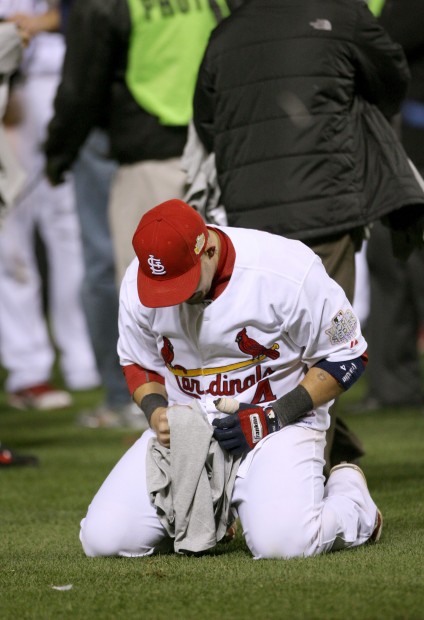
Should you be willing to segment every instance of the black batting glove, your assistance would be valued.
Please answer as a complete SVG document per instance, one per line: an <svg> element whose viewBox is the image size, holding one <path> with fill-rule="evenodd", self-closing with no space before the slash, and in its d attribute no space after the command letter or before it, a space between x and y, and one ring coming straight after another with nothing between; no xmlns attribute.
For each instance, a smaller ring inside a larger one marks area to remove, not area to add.
<svg viewBox="0 0 424 620"><path fill-rule="evenodd" d="M215 428L213 435L220 445L222 449L226 450L234 456L244 455L254 448L257 443L264 437L273 432L279 430L278 421L272 409L268 408L265 410L261 407L240 403L238 412L221 419L214 419L212 424Z"/></svg>

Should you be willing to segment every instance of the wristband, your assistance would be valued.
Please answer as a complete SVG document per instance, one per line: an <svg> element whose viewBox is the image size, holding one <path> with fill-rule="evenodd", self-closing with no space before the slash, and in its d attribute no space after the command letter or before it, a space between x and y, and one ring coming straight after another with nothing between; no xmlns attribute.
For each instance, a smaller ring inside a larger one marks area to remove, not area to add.
<svg viewBox="0 0 424 620"><path fill-rule="evenodd" d="M302 417L307 413L313 409L313 402L307 390L302 385L298 385L297 387L282 397L273 402L269 406L275 413L282 427L292 424Z"/></svg>
<svg viewBox="0 0 424 620"><path fill-rule="evenodd" d="M168 401L163 395L154 393L144 396L140 403L140 407L145 415L150 426L150 420L154 411L159 407L168 407Z"/></svg>

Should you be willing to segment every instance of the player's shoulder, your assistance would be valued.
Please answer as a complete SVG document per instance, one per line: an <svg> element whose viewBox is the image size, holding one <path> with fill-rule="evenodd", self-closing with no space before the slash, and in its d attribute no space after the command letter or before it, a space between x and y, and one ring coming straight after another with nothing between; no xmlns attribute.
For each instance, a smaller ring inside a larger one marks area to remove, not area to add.
<svg viewBox="0 0 424 620"><path fill-rule="evenodd" d="M274 246L285 247L289 250L293 250L297 247L301 252L304 247L307 252L311 250L303 243L297 240L290 239L286 237L269 232L256 229L232 227L224 227L221 226L217 227L221 230L236 242L239 240L245 245L247 240L248 240L259 247L270 246Z"/></svg>
<svg viewBox="0 0 424 620"><path fill-rule="evenodd" d="M132 283L137 280L139 261L137 257L134 257L133 259L127 268L124 276L123 281L124 282Z"/></svg>
<svg viewBox="0 0 424 620"><path fill-rule="evenodd" d="M316 254L302 242L267 232L254 229L236 228L221 228L230 238L235 248L236 254L236 265L241 268L245 267L251 269L256 268L262 271L268 271L295 280L302 280L312 264L317 258Z"/></svg>
<svg viewBox="0 0 424 620"><path fill-rule="evenodd" d="M127 268L121 283L120 286L120 297L121 303L125 303L126 306L134 306L141 305L139 300L137 286L137 281L139 262L137 257L135 257Z"/></svg>

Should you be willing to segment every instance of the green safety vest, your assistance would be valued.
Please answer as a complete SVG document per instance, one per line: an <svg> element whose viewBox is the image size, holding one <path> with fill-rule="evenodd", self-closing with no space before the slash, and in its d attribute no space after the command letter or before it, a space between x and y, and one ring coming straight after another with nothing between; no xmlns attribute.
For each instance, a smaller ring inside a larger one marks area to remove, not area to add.
<svg viewBox="0 0 424 620"><path fill-rule="evenodd" d="M218 24L208 0L128 0L132 27L131 31L126 76L127 86L138 104L149 113L156 116L163 125L183 126L188 124L192 116L192 99L198 71L211 30ZM225 0L216 0L223 16L227 16L229 11Z"/></svg>
<svg viewBox="0 0 424 620"><path fill-rule="evenodd" d="M386 0L368 0L368 6L371 12L377 17L380 15L384 5L385 1Z"/></svg>

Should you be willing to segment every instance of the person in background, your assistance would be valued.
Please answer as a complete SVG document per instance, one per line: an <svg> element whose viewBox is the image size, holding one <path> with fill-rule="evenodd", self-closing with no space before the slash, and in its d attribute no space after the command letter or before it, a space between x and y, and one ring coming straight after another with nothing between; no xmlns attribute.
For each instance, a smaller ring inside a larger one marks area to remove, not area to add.
<svg viewBox="0 0 424 620"><path fill-rule="evenodd" d="M55 100L55 113L50 123L45 149L47 160L47 173L53 184L58 184L72 164L90 130L107 114L107 125L111 146L111 154L120 164L113 181L109 208L118 287L133 254L130 241L132 232L143 212L160 200L183 195L186 177L180 166L180 158L186 141L188 124L192 111L192 94L199 64L211 30L228 11L225 0L183 6L167 3L141 4L136 0L98 0L88 3L83 0L76 0L70 13L67 29L67 49L61 82Z"/></svg>
<svg viewBox="0 0 424 620"><path fill-rule="evenodd" d="M71 169L74 182L76 206L80 224L84 263L84 274L81 291L81 297L90 336L101 380L103 391L100 404L91 409L81 411L77 418L77 425L92 428L107 428L128 427L133 429L142 430L146 428L145 418L134 404L129 396L119 363L116 347L118 336L117 318L118 314L118 292L116 286L115 263L108 217L108 205L111 183L117 167L116 162L110 157L109 138L106 129L106 117L98 120L98 125L92 129L82 146ZM69 15L75 0L61 0L56 12L60 30L66 35Z"/></svg>
<svg viewBox="0 0 424 620"><path fill-rule="evenodd" d="M186 175L180 168L180 159L186 139L194 80L209 33L218 20L207 2L187 10L166 3L149 5L127 0L75 0L70 9L66 29L67 47L61 81L55 99L55 111L49 126L45 147L48 177L54 185L60 184L66 170L73 169L85 252L86 278L83 291L85 306L100 370L107 394L105 405L80 417L79 423L85 426L115 426L123 423L124 414L134 410L120 407L128 398L116 355L118 302L117 291L123 275L132 257L131 234L141 215L150 205L163 199L183 196ZM109 198L109 218L107 219L106 202ZM227 10L222 2L222 15ZM93 179L102 179L101 185Z"/></svg>
<svg viewBox="0 0 424 620"><path fill-rule="evenodd" d="M355 411L359 413L385 407L409 407L424 408L424 383L418 343L419 332L424 325L424 250L417 249L405 260L400 260L393 256L389 231L379 223L372 227L367 252L370 287L370 308L367 326L370 360L367 382L368 391L364 401L357 404ZM396 125L405 150L420 174L424 176L424 5L421 0L386 0L379 3L379 7L370 6L379 16L379 22L396 42L401 44L406 55L411 73L411 79L406 98L402 105Z"/></svg>
<svg viewBox="0 0 424 620"><path fill-rule="evenodd" d="M84 390L99 386L99 377L80 298L80 292L83 270L80 230L76 214L72 179L68 179L60 188L52 188L45 177L45 159L41 149L47 124L52 112L52 104L60 73L64 51L64 42L61 34L38 31L47 24L41 17L50 9L43 0L17 0L8 3L0 0L0 12L27 32L31 40L26 50L11 92L9 123L7 127L7 137L27 175L26 183L4 222L0 237L0 296L2 300L0 316L0 352L2 364L8 372L5 385L9 404L19 409L57 409L68 407L73 400L69 391L55 387L51 381L57 346L60 368L68 390ZM43 243L47 261L48 283L48 307L46 318L43 303L41 280L36 255L35 235L36 230Z"/></svg>
<svg viewBox="0 0 424 620"><path fill-rule="evenodd" d="M300 0L295 3L284 0L248 0L212 33L200 68L194 96L194 125L206 149L215 153L218 181L230 225L260 229L303 241L318 254L328 272L343 288L349 300L353 301L355 278L355 254L361 245L364 227L373 221L417 204L424 205L424 193L415 179L403 150L387 119L398 111L407 89L409 73L405 56L400 45L392 41L362 1L342 0L324 0L318 4L310 0ZM332 424L327 433L326 470L342 461L356 462L364 453L361 443L333 410Z"/></svg>
<svg viewBox="0 0 424 620"><path fill-rule="evenodd" d="M0 88L0 119L2 119L6 108L8 98L9 80L19 65L24 45L28 44L28 37L25 31L18 29L16 25L3 22L0 26L0 73L3 79ZM4 133L4 126L0 123L0 165L3 173L0 184L0 227L6 211L12 207L15 199L25 182L25 175L11 152ZM0 469L14 466L33 465L38 465L38 458L31 454L22 454L0 443Z"/></svg>
<svg viewBox="0 0 424 620"><path fill-rule="evenodd" d="M126 427L139 430L146 430L146 422L143 415L130 398L120 366L117 351L118 329L118 294L116 283L115 262L108 216L108 205L112 180L117 168L116 162L109 156L109 138L105 129L100 126L91 130L72 167L76 198L76 204L80 222L85 270L81 293L84 310L103 389L102 401L97 407L80 412L77 419L77 425L90 428L109 428Z"/></svg>

